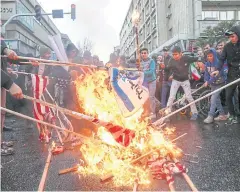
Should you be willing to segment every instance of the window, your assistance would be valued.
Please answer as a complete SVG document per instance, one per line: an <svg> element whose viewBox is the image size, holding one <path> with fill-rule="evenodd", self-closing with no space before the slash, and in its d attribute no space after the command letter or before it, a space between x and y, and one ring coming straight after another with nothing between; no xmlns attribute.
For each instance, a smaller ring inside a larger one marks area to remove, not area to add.
<svg viewBox="0 0 240 192"><path fill-rule="evenodd" d="M6 35L6 39L19 39L20 33L19 33L15 31L7 31Z"/></svg>
<svg viewBox="0 0 240 192"><path fill-rule="evenodd" d="M155 15L152 19L152 29L155 29L156 27L156 17Z"/></svg>
<svg viewBox="0 0 240 192"><path fill-rule="evenodd" d="M234 18L234 11L227 11L227 20L233 20Z"/></svg>
<svg viewBox="0 0 240 192"><path fill-rule="evenodd" d="M220 12L220 20L227 20L227 12Z"/></svg>
<svg viewBox="0 0 240 192"><path fill-rule="evenodd" d="M150 25L150 20L147 25L147 35L149 35L151 30Z"/></svg>
<svg viewBox="0 0 240 192"><path fill-rule="evenodd" d="M214 11L213 10L212 15L213 18L217 18L218 21L219 19L219 12L218 11Z"/></svg>
<svg viewBox="0 0 240 192"><path fill-rule="evenodd" d="M150 16L149 15L149 10L150 12L149 7L149 2L146 7L146 12L145 10L146 14L146 17Z"/></svg>
<svg viewBox="0 0 240 192"><path fill-rule="evenodd" d="M150 53L152 48L151 45L151 41L148 41L148 49Z"/></svg>
<svg viewBox="0 0 240 192"><path fill-rule="evenodd" d="M170 40L173 36L173 32L172 29L173 28L169 29L169 38Z"/></svg>
<svg viewBox="0 0 240 192"><path fill-rule="evenodd" d="M210 11L206 11L204 17L205 18L211 18L212 16L212 12Z"/></svg>
<svg viewBox="0 0 240 192"><path fill-rule="evenodd" d="M156 49L157 47L157 37L156 35L153 39L153 49Z"/></svg>
<svg viewBox="0 0 240 192"><path fill-rule="evenodd" d="M234 11L219 11L221 12L217 11L203 11L202 14L202 18L203 20L207 18L213 18L219 20L233 20L234 18Z"/></svg>

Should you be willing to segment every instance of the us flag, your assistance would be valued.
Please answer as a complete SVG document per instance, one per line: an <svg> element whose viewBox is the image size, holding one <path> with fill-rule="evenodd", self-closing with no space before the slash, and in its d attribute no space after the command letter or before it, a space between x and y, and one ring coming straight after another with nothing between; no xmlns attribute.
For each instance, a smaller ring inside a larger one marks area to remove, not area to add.
<svg viewBox="0 0 240 192"><path fill-rule="evenodd" d="M108 126L108 130L113 136L116 142L117 142L123 146L126 147L130 145L135 136L135 131L128 129L124 128L120 126L112 125L114 126Z"/></svg>
<svg viewBox="0 0 240 192"><path fill-rule="evenodd" d="M41 100L41 97L46 89L46 88L48 84L48 78L40 75L34 74L32 74L31 77L32 77L32 81L33 93L34 98ZM50 122L54 121L54 117L50 110L50 108L46 106L44 106L37 102L33 102L33 111L35 119L43 121L46 120ZM42 125L38 123L37 126L40 131L41 126Z"/></svg>

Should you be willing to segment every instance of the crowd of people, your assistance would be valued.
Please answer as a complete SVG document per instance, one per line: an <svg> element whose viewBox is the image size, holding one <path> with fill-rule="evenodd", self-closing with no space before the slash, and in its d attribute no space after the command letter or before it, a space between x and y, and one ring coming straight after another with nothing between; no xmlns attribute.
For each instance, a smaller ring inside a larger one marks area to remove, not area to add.
<svg viewBox="0 0 240 192"><path fill-rule="evenodd" d="M189 70L190 66L194 65L199 73L198 81L202 81L203 86L210 87L211 91L215 91L224 85L240 78L240 31L238 25L228 30L225 35L229 38L228 42L222 41L217 43L215 47L209 44L204 45L204 48L198 47L194 53L184 53L180 47L176 46L172 48L166 47L163 48L163 54L155 55L150 58L148 49L144 48L140 50L141 61L139 67L139 59L120 56L112 53L108 62L104 65L96 54L92 56L91 52L86 50L81 57L78 49L72 43L67 46L66 52L69 62L90 65L94 65L98 67L111 67L136 68L144 73L144 85L149 89L149 100L144 113L152 120L156 120L158 111L156 107L158 101L162 109L166 109L170 113L179 88L182 87L186 100L190 103L194 101L191 89L196 80ZM14 76L20 76L14 73L13 69L15 65L9 65L10 62L22 67L22 71L33 74L37 74L56 78L56 81L50 83L48 88L56 100L59 106L74 110L74 99L69 99L69 97L75 97L74 89L70 82L73 81L80 75L85 75L89 72L81 68L73 66L66 70L60 66L51 66L40 64L33 59L29 61L33 64L23 67L22 61L20 62L16 53L8 48L2 38L1 43L1 55L5 55L1 61L1 106L6 108L6 89L15 99L22 99L24 90L28 90L31 96L31 80L28 76L24 77L24 83L20 86L15 83ZM220 91L211 96L211 104L208 115L203 123L211 123L214 121L228 120L230 124L238 123L239 103L236 111L233 105L240 99L238 94L236 98L236 91L240 84L235 84L225 89L226 95L225 97L228 110L224 110ZM1 140L1 155L8 155L13 154L12 143ZM40 58L48 60L51 58L51 50L47 47L40 47ZM196 104L191 104L191 120L197 120L199 116ZM4 126L5 112L1 110L1 127L3 131ZM40 134L40 140L45 138ZM29 53L27 57L33 57ZM220 114L216 117L216 111Z"/></svg>

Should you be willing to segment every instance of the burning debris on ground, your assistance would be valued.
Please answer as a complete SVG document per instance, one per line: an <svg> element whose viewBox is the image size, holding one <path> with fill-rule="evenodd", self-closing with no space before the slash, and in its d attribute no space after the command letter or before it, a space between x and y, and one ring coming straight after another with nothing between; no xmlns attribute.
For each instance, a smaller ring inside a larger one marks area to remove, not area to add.
<svg viewBox="0 0 240 192"><path fill-rule="evenodd" d="M149 122L148 118L143 119L141 116L143 109L142 109L132 116L128 118L124 118L121 114L113 92L108 89L108 73L105 71L96 71L92 74L89 74L75 81L80 112L89 115L93 116L98 119L122 126L134 131L134 137L127 138L125 137L120 140L116 140L114 134L122 134L119 132L110 132L103 127L99 127L96 133L92 133L91 137L102 140L102 144L97 145L93 143L88 143L84 144L79 148L88 166L79 166L77 172L83 177L88 177L92 175L98 176L102 182L111 181L113 182L115 186L135 186L137 181L138 185L150 185L151 175L157 179L166 179L170 185L173 181L173 174L182 173L187 170L178 162L174 162L173 159L182 157L182 150L170 141L171 135L173 135L175 128L168 127L162 130L154 130L152 127L148 126ZM129 145L124 145L127 141Z"/></svg>

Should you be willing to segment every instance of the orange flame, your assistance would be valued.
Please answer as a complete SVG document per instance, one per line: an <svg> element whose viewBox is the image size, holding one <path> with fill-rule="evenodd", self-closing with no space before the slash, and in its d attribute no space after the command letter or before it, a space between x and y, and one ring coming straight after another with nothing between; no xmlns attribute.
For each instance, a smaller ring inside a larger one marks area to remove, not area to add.
<svg viewBox="0 0 240 192"><path fill-rule="evenodd" d="M116 186L126 186L135 184L134 183L137 176L139 179L139 184L150 184L149 176L149 172L142 167L135 165L131 165L130 161L155 148L159 149L159 154L166 155L170 150L177 153L178 150L176 146L165 140L163 132L155 131L151 128L147 128L148 123L147 119L141 120L141 115L143 111L142 109L129 118L125 118L122 116L115 98L114 93L109 83L109 74L105 71L95 71L94 74L90 74L82 78L77 79L75 83L77 92L77 95L80 112L90 115L102 120L116 124L136 131L136 135L129 147L125 148L116 143L112 135L103 127L99 127L98 130L97 137L106 143L97 146L93 143L89 143L82 145L80 149L88 165L87 167L79 167L79 173L85 176L92 174L102 176L112 172L113 176L113 181ZM171 134L170 128L167 133Z"/></svg>

